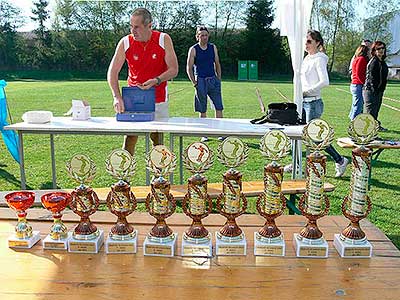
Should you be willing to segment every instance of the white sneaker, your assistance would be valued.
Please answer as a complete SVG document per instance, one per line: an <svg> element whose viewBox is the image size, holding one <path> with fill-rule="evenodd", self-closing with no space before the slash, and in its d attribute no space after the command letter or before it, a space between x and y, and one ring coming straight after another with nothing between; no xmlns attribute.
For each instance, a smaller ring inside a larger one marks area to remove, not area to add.
<svg viewBox="0 0 400 300"><path fill-rule="evenodd" d="M334 164L337 166L335 168L336 172L335 177L342 177L345 172L347 166L349 162L349 160L345 157L344 156L343 161L341 164L339 163Z"/></svg>
<svg viewBox="0 0 400 300"><path fill-rule="evenodd" d="M284 172L287 173L292 173L293 169L293 168L292 164L288 164L290 165L285 165L284 168Z"/></svg>
<svg viewBox="0 0 400 300"><path fill-rule="evenodd" d="M225 140L227 138L223 136L219 136L221 137L218 137L218 141L222 141L221 142Z"/></svg>
<svg viewBox="0 0 400 300"><path fill-rule="evenodd" d="M206 137L203 137L199 140L202 142L208 142L209 141L208 137L204 136Z"/></svg>

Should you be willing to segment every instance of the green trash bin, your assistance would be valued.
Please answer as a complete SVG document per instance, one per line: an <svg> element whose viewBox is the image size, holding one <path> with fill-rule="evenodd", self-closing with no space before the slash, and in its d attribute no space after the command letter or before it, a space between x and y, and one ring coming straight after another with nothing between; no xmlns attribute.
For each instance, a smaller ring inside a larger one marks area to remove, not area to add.
<svg viewBox="0 0 400 300"><path fill-rule="evenodd" d="M238 63L238 80L248 80L248 63L247 61L239 60Z"/></svg>
<svg viewBox="0 0 400 300"><path fill-rule="evenodd" d="M250 60L248 62L248 79L251 80L257 81L258 79L258 61Z"/></svg>

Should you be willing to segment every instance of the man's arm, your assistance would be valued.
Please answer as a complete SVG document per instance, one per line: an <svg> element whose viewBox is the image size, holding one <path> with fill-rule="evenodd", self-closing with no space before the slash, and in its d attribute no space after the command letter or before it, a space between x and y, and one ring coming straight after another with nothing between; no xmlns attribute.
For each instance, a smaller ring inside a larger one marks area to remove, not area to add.
<svg viewBox="0 0 400 300"><path fill-rule="evenodd" d="M114 55L110 63L107 74L107 80L113 95L114 103L113 103L115 111L118 113L122 113L125 110L120 90L119 85L118 79L119 73L125 61L125 53L122 39L118 44Z"/></svg>
<svg viewBox="0 0 400 300"><path fill-rule="evenodd" d="M222 76L221 72L221 68L218 52L217 48L214 44L215 61L215 67L216 75L219 80L221 80Z"/></svg>
<svg viewBox="0 0 400 300"><path fill-rule="evenodd" d="M178 63L176 55L174 49L173 45L172 40L168 34L165 34L165 38L164 42L165 48L165 62L167 66L167 70L155 78L150 79L145 82L142 85L138 86L142 89L148 89L164 81L166 81L175 77L178 73Z"/></svg>
<svg viewBox="0 0 400 300"><path fill-rule="evenodd" d="M193 68L195 56L195 49L194 47L190 47L188 53L186 69L187 74L194 87L195 87L197 86L197 82L195 77L194 75Z"/></svg>

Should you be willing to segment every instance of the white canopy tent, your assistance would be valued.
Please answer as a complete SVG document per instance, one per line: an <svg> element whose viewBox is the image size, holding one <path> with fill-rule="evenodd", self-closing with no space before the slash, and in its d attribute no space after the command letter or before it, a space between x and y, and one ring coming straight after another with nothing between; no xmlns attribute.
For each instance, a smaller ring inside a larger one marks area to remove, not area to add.
<svg viewBox="0 0 400 300"><path fill-rule="evenodd" d="M287 36L289 44L294 75L293 80L293 89L294 91L293 100L297 105L297 110L300 116L302 115L302 96L301 73L301 68L304 52L304 47L307 31L309 28L309 24L313 2L313 0L277 0L277 21L281 36ZM302 175L301 160L302 154L301 141L293 142L292 150L295 154L295 165L293 165L293 178L300 178Z"/></svg>

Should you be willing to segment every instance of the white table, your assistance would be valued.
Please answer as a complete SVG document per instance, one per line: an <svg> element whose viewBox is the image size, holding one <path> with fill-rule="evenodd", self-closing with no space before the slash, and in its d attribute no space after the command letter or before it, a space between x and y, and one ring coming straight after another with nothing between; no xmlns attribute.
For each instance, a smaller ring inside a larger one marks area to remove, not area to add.
<svg viewBox="0 0 400 300"><path fill-rule="evenodd" d="M278 124L267 123L260 125L251 124L249 119L222 119L206 118L202 119L196 118L175 117L159 121L145 122L117 122L114 117L93 117L86 121L78 121L74 120L70 117L53 117L50 123L40 124L32 124L23 122L10 125L3 127L7 130L14 130L18 132L20 147L20 160L21 188L26 189L26 183L23 141L23 134L50 134L50 142L52 173L53 188L57 188L56 181L56 173L54 143L54 134L78 134L101 135L128 135L130 134L146 136L146 152L150 151L150 133L154 132L159 133L169 133L171 151L174 151L174 137L179 136L179 157L182 158L183 148L183 136L234 136L252 138L261 138L269 129L281 129L293 140L301 140L303 126L282 126ZM292 156L294 169L301 168L301 158L295 157L299 151L293 151L294 155ZM180 180L181 184L183 180L183 170L182 161L180 158ZM147 172L146 177L146 183L149 184L149 175Z"/></svg>

